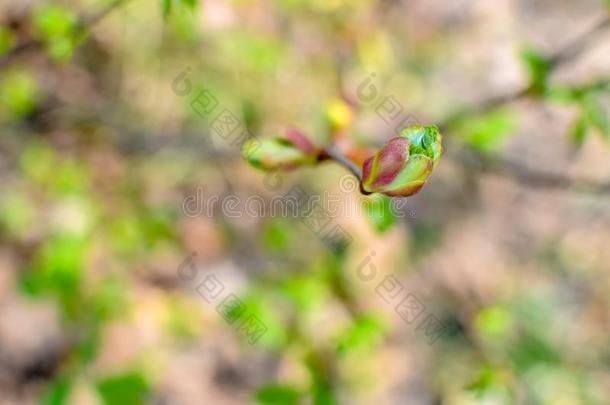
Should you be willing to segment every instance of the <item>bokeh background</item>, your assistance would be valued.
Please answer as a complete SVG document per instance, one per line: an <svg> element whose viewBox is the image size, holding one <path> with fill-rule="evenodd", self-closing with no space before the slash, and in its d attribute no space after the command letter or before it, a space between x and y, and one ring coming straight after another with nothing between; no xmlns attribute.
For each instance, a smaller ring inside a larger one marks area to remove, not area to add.
<svg viewBox="0 0 610 405"><path fill-rule="evenodd" d="M0 10L0 404L606 404L610 402L610 170L609 123L610 36L607 2L600 0L304 0L22 1L2 0ZM372 147L391 137L398 122L388 123L378 113L379 105L390 97L404 108L401 118L442 127L446 153L424 190L405 201L397 218L388 209L389 200L373 199L374 211L346 216L344 207L363 202L344 168L331 164L269 176L249 166L241 156L239 145L212 132L214 115L226 107L249 133L261 138L280 135L286 127L299 127L323 145L338 139ZM349 234L351 243L341 250L313 232L301 218L268 214L230 216L217 207L210 212L185 210L185 200L208 207L212 196L260 197L265 203L297 186L315 196L334 195L336 211L326 215ZM264 324L266 332L252 344L231 316L228 321L196 289L208 275L213 275ZM406 323L377 288L391 276L425 308L419 319ZM214 114L199 114L190 103L204 89L219 102ZM377 94L373 101L360 99L357 90L368 77ZM430 314L442 325L442 333L431 333L419 323ZM356 276L364 267L377 270L372 282Z"/></svg>

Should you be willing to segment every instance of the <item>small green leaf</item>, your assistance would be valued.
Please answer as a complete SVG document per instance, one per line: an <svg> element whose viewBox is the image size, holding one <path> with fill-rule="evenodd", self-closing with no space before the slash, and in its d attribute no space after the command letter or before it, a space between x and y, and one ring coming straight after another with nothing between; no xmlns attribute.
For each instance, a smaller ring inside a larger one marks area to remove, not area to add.
<svg viewBox="0 0 610 405"><path fill-rule="evenodd" d="M341 354L345 354L356 351L367 351L373 348L382 341L385 327L382 321L379 317L371 316L363 316L355 321L353 325L340 337L337 347L337 351Z"/></svg>
<svg viewBox="0 0 610 405"><path fill-rule="evenodd" d="M70 382L64 378L60 378L56 380L48 387L46 392L43 396L41 402L42 405L62 405L67 404L68 398L72 388Z"/></svg>
<svg viewBox="0 0 610 405"><path fill-rule="evenodd" d="M369 218L375 228L379 233L383 233L396 224L396 218L392 210L391 203L391 198L380 194L375 194L366 199L363 200L363 204Z"/></svg>
<svg viewBox="0 0 610 405"><path fill-rule="evenodd" d="M36 33L45 44L50 57L59 62L64 62L70 59L75 48L75 34L78 22L76 15L69 9L55 5L43 7L36 12L33 23L35 28Z"/></svg>
<svg viewBox="0 0 610 405"><path fill-rule="evenodd" d="M76 15L70 10L64 7L53 5L52 5L39 8L34 16L33 23L38 33L42 35L43 39L56 38L71 34L76 27L77 21Z"/></svg>
<svg viewBox="0 0 610 405"><path fill-rule="evenodd" d="M262 241L265 248L271 252L278 253L286 250L291 240L291 235L292 229L289 222L282 218L272 218L265 223L262 232Z"/></svg>
<svg viewBox="0 0 610 405"><path fill-rule="evenodd" d="M598 98L596 98L591 92L583 98L582 106L588 122L593 127L600 131L601 134L606 138L610 138L610 122L608 117L608 113Z"/></svg>
<svg viewBox="0 0 610 405"><path fill-rule="evenodd" d="M571 128L569 133L571 142L575 147L580 148L586 139L589 131L589 127L588 120L580 116L574 123Z"/></svg>
<svg viewBox="0 0 610 405"><path fill-rule="evenodd" d="M172 0L161 0L161 7L162 15L165 19L166 18L171 14L172 4Z"/></svg>
<svg viewBox="0 0 610 405"><path fill-rule="evenodd" d="M511 328L513 323L513 319L511 313L503 307L497 306L493 306L484 309L479 312L476 317L475 322L478 331L485 336L494 337L504 336Z"/></svg>
<svg viewBox="0 0 610 405"><path fill-rule="evenodd" d="M104 404L111 405L117 404L128 405L138 405L147 403L146 398L150 389L149 384L140 372L128 372L128 373L112 376L100 381L97 385L98 390L103 400Z"/></svg>
<svg viewBox="0 0 610 405"><path fill-rule="evenodd" d="M551 69L551 63L549 59L531 47L527 47L522 51L521 56L524 63L528 71L530 80L530 85L533 92L538 95L542 95L546 92L549 74Z"/></svg>
<svg viewBox="0 0 610 405"><path fill-rule="evenodd" d="M271 384L264 386L257 391L256 396L257 402L264 405L289 405L298 404L301 395L298 390L291 386Z"/></svg>
<svg viewBox="0 0 610 405"><path fill-rule="evenodd" d="M488 367L484 367L480 372L476 379L465 387L466 391L473 393L476 397L482 396L484 392L488 390L495 384L498 379L496 372L492 368Z"/></svg>
<svg viewBox="0 0 610 405"><path fill-rule="evenodd" d="M437 162L442 151L442 147L440 143L440 133L437 127L433 126L413 126L403 130L400 135L408 138L410 142L409 149L409 155L421 154L430 158Z"/></svg>
<svg viewBox="0 0 610 405"><path fill-rule="evenodd" d="M502 147L503 143L516 129L516 120L514 114L507 110L498 110L482 116L466 119L459 124L457 130L473 148L482 153L487 154L491 154L496 152Z"/></svg>
<svg viewBox="0 0 610 405"><path fill-rule="evenodd" d="M0 84L0 106L5 108L13 114L18 117L24 116L32 111L36 104L36 98L39 92L38 84L29 72L25 71L15 71L7 73Z"/></svg>
<svg viewBox="0 0 610 405"><path fill-rule="evenodd" d="M73 38L65 36L55 39L49 42L48 47L48 52L50 57L59 62L66 62L70 60L76 47L76 44Z"/></svg>
<svg viewBox="0 0 610 405"><path fill-rule="evenodd" d="M578 100L581 94L580 90L569 86L561 85L549 85L547 89L547 100L555 102L565 104L569 104L573 103Z"/></svg>

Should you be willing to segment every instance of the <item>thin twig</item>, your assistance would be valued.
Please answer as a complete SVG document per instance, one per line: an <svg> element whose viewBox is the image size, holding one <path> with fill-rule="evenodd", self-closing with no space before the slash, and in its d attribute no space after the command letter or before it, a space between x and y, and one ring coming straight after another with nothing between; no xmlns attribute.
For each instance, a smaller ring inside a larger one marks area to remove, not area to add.
<svg viewBox="0 0 610 405"><path fill-rule="evenodd" d="M539 171L507 158L497 157L490 159L482 155L472 152L462 151L458 153L454 153L451 157L461 164L484 171L515 179L518 182L537 187L553 189L565 189L596 194L610 194L610 183L597 182L593 180L572 178L562 174ZM592 40L605 30L610 27L610 15L606 15L587 31L566 44L548 57L549 63L549 75L562 65L579 57L586 48L587 43ZM459 117L466 113L474 116L486 113L502 106L526 97L532 94L532 86L528 85L512 93L487 98L476 105L451 116L440 123L439 127L443 131L449 130L455 123L459 121Z"/></svg>
<svg viewBox="0 0 610 405"><path fill-rule="evenodd" d="M610 14L607 14L588 30L563 46L563 47L550 56L549 60L551 65L551 70L565 62L576 59L587 49L589 43L593 41L596 36L600 34L608 28L610 28Z"/></svg>
<svg viewBox="0 0 610 405"><path fill-rule="evenodd" d="M480 154L471 150L462 150L459 152L449 154L449 157L463 166L498 175L504 177L510 178L521 184L526 184L538 188L583 192L598 195L610 194L610 182L599 182L591 179L570 177L563 174L537 170L530 167L503 157L496 157L490 158Z"/></svg>
<svg viewBox="0 0 610 405"><path fill-rule="evenodd" d="M605 30L610 27L610 15L606 15L584 33L578 36L565 44L555 52L548 56L549 66L549 74L560 68L564 64L579 57L587 47L586 45ZM495 95L488 98L484 99L475 105L467 108L457 113L452 114L438 125L441 130L446 130L458 121L460 116L466 114L474 116L486 113L504 105L514 102L527 96L532 93L532 85L530 84L514 92L502 95Z"/></svg>
<svg viewBox="0 0 610 405"><path fill-rule="evenodd" d="M335 147L329 146L324 150L324 154L329 158L333 160L342 166L346 168L360 181L362 180L362 174L360 168L354 163L346 157L339 152Z"/></svg>

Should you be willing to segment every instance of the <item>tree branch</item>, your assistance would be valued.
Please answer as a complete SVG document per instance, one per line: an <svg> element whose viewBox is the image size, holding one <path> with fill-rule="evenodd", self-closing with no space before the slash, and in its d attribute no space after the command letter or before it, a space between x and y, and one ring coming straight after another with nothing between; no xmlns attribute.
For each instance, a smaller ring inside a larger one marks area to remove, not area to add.
<svg viewBox="0 0 610 405"><path fill-rule="evenodd" d="M81 17L77 25L76 32L76 36L79 38L85 37L94 26L115 9L130 0L115 0L102 8L97 12L88 17ZM44 44L41 40L31 40L15 46L0 58L0 70L11 64L16 58L25 53L41 49Z"/></svg>
<svg viewBox="0 0 610 405"><path fill-rule="evenodd" d="M586 49L588 43L592 41L605 30L610 27L610 14L604 16L595 24L585 32L565 44L555 52L548 56L549 65L549 75L558 69L562 65L578 58ZM439 124L439 129L443 131L449 128L459 120L459 117L465 114L472 115L478 115L483 114L505 105L523 98L531 94L534 87L530 84L518 90L511 93L500 95L495 95L485 99L476 104L450 116Z"/></svg>
<svg viewBox="0 0 610 405"><path fill-rule="evenodd" d="M563 174L537 170L517 162L501 157L488 158L471 150L462 150L458 153L450 153L449 157L463 166L474 169L512 179L518 183L527 185L539 188L589 193L596 195L610 194L610 182L599 182L591 179L570 177Z"/></svg>
<svg viewBox="0 0 610 405"><path fill-rule="evenodd" d="M511 178L521 183L537 187L553 189L565 189L596 194L610 194L610 182L603 183L588 179L573 178L557 173L542 172L526 166L518 162L501 157L488 158L471 150L463 151L449 155L457 162L471 168L476 168L480 170ZM562 65L578 58L584 51L590 41L594 40L597 36L610 27L610 15L606 15L587 31L566 44L548 57L549 63L549 74L557 70ZM489 112L502 106L526 97L532 94L532 85L528 85L512 93L490 97L458 114L454 114L440 123L439 127L443 132L449 130L459 119L460 115L467 114L475 116Z"/></svg>
<svg viewBox="0 0 610 405"><path fill-rule="evenodd" d="M328 146L324 151L322 156L322 160L328 158L334 161L347 169L360 181L362 180L362 174L360 168L354 163L346 157L339 152L334 146Z"/></svg>

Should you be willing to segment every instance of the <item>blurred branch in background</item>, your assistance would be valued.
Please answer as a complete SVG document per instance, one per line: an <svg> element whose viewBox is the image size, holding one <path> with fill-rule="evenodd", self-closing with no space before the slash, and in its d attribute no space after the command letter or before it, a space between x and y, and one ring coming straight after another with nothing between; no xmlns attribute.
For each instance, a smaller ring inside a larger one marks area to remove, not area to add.
<svg viewBox="0 0 610 405"><path fill-rule="evenodd" d="M113 0L113 1L96 12L90 15L81 17L76 25L75 35L76 41L81 41L95 25L105 18L111 12L122 5L130 1L131 0ZM44 44L41 40L30 40L15 46L0 57L0 69L2 69L9 65L20 56L31 51L41 50Z"/></svg>
<svg viewBox="0 0 610 405"><path fill-rule="evenodd" d="M546 58L546 75L547 77L562 66L577 59L593 43L597 40L599 35L603 34L610 26L610 15L606 15L589 29L569 42ZM536 83L532 82L526 86L509 94L495 95L485 99L475 105L462 110L439 123L439 128L442 130L450 129L457 119L466 114L471 115L480 115L525 97L534 95L537 96L536 91Z"/></svg>
<svg viewBox="0 0 610 405"><path fill-rule="evenodd" d="M452 129L465 117L479 116L491 112L516 101L529 97L536 99L543 99L546 85L546 81L549 76L565 64L572 62L581 56L585 50L610 28L610 15L606 15L589 29L569 42L552 54L540 61L544 71L540 80L545 83L538 82L534 76L528 85L511 93L492 96L473 106L465 108L441 122L439 126L443 132L450 134ZM553 173L541 171L524 165L523 163L499 156L489 157L463 146L459 147L460 151L452 151L457 146L448 138L448 156L460 164L469 168L492 173L513 179L521 183L534 187L558 189L597 194L605 194L610 193L610 182L598 182L590 179L572 178L561 173ZM594 85L608 88L608 79L596 80Z"/></svg>
<svg viewBox="0 0 610 405"><path fill-rule="evenodd" d="M610 181L606 182L600 182L584 178L569 177L561 173L554 173L536 170L521 163L507 158L497 156L489 157L472 150L462 149L458 151L448 151L447 156L456 161L467 168L482 172L487 172L512 179L519 183L538 188L547 189L554 189L595 194L610 194Z"/></svg>
<svg viewBox="0 0 610 405"><path fill-rule="evenodd" d="M0 402L35 403L34 396L52 404L237 403L329 405L343 403L604 403L596 387L609 388L607 351L608 299L607 249L610 212L604 198L578 198L548 189L610 195L610 184L571 176L570 165L552 166L566 139L554 136L545 106L563 96L570 108L552 110L554 131L577 112L585 116L589 96L605 113L608 79L565 85L548 75L580 57L610 26L608 17L549 55L528 54L530 82L506 86L508 93L484 98L516 72L512 46L530 35L550 38L542 27L554 17L532 5L554 0L485 2L397 1L372 2L332 1L212 1L160 0L161 11L146 2L133 2L92 31L91 27L128 0L107 1L80 16L62 2L41 2L24 7L7 7L6 27L0 27L0 68L10 65L0 80L0 100L15 100L0 116L4 132L0 144L0 179L7 192L0 196L0 269L0 309ZM362 197L344 169L362 178L358 163L375 153L365 143L388 135L388 122L372 114L373 102L349 100L348 88L365 69L383 73L388 90L406 96L422 115L441 117L449 161L437 181L408 202L408 216L398 215L388 196ZM213 89L249 133L269 137L292 125L317 136L315 146L342 167L322 167L268 177L245 167L238 147L229 141L242 130L213 132L222 121L203 119L190 98L178 95L170 83L188 66L193 94ZM246 345L238 321L230 321L177 277L175 269L187 251L195 253L202 272L220 273L245 304L269 329L254 346ZM603 180L607 149L591 142L573 162ZM273 202L287 200L287 188L320 202L318 211L278 214ZM568 15L587 16L593 7L560 3L547 6ZM430 314L448 328L430 344L426 320ZM237 214L225 212L223 202L241 201ZM511 116L499 124L489 117L507 110ZM536 133L517 130L513 123L520 119ZM573 65L586 71L592 64L588 57ZM499 180L495 174L518 181L518 188ZM493 146L478 141L487 129ZM344 145L351 142L361 148L356 155ZM601 121L587 124L603 135ZM519 31L531 18L540 23ZM468 2L471 16L459 7Z"/></svg>

